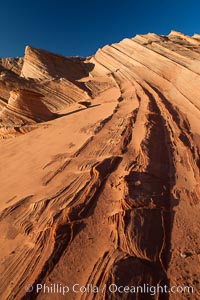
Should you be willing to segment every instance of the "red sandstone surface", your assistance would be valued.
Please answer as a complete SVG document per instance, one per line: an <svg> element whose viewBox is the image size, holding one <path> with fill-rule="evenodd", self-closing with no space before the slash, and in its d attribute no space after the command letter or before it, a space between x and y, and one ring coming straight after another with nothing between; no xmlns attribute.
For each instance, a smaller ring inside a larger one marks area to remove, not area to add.
<svg viewBox="0 0 200 300"><path fill-rule="evenodd" d="M1 278L0 299L76 300L91 299L107 300L112 299L200 299L200 237L199 233L200 223L199 151L200 147L200 35L189 36L173 31L167 36L152 34L141 35L104 47L88 58L65 57L27 46L24 57L19 59L0 59L0 181L1 185L0 202L0 274ZM148 294L112 293L108 290L111 283L120 286L156 285L181 286L193 286L194 294ZM59 293L36 292L37 283L49 286L56 284L70 287L70 291L63 296ZM99 292L75 293L71 289L74 284L98 286ZM26 285L33 285L33 291L25 292Z"/></svg>

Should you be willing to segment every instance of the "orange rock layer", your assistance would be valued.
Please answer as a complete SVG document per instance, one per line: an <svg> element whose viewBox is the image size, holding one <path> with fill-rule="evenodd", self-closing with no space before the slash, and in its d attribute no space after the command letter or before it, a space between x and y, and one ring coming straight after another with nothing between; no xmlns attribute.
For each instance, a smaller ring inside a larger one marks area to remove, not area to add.
<svg viewBox="0 0 200 300"><path fill-rule="evenodd" d="M1 142L0 152L1 168L0 219L1 237L0 268L1 274L0 299L70 299L95 299L99 300L126 299L200 299L199 269L200 245L199 227L200 199L199 173L200 161L200 137L199 133L200 115L200 42L198 33L192 37L173 31L167 36L152 34L140 35L100 49L91 58L67 58L27 46L24 58L16 63L11 75L12 61L0 63L2 74L0 82L0 95ZM119 287L144 285L191 286L195 293L163 293L159 290L156 295L113 292L108 288L113 284ZM49 286L57 284L69 287L69 291L63 296L58 292L46 293L44 289L36 290L39 284ZM78 287L73 290L75 285L98 287L98 293L77 291ZM31 285L31 292L25 288ZM80 103L91 103L84 106ZM14 129L9 129L10 123Z"/></svg>

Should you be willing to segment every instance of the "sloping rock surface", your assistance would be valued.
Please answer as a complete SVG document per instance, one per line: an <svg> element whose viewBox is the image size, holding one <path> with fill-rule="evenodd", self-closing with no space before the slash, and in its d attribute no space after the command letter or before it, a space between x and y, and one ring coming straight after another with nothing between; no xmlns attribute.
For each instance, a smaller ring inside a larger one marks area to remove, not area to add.
<svg viewBox="0 0 200 300"><path fill-rule="evenodd" d="M198 33L192 37L173 31L167 36L152 34L140 35L99 49L96 54L89 58L65 57L27 46L23 59L0 59L1 76L0 81L0 180L1 184L0 203L0 223L1 233L0 270L1 276L0 299L73 299L97 299L101 300L120 299L200 299L199 267L200 251L200 201L199 171L200 163L200 39ZM112 293L109 288L113 283L120 287L145 285L190 286L194 287L194 294L184 293L163 293L159 290L157 294L121 292ZM37 292L37 283L51 287L56 284L70 288L63 298L59 289L48 292L42 288ZM90 287L85 293L80 291L81 286ZM98 288L98 293L91 291L91 285Z"/></svg>

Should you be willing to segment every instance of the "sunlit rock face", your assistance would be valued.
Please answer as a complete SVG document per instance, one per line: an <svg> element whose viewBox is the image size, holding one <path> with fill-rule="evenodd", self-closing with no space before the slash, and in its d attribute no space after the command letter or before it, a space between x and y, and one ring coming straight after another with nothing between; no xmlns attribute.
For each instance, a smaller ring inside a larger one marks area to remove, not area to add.
<svg viewBox="0 0 200 300"><path fill-rule="evenodd" d="M21 76L28 78L42 79L46 79L54 77L57 78L64 77L73 80L80 78L87 74L81 59L76 57L70 58L59 55L40 49L33 48L28 45L25 50L24 63L21 72Z"/></svg>
<svg viewBox="0 0 200 300"><path fill-rule="evenodd" d="M52 118L54 116L51 112L45 105L42 101L43 95L37 92L29 90L21 89L17 89L19 90L14 90L10 92L10 99L9 97L7 108L18 113L28 117L31 119L38 121L46 121Z"/></svg>
<svg viewBox="0 0 200 300"><path fill-rule="evenodd" d="M111 300L120 299L198 299L199 281L200 218L199 158L200 140L199 130L200 118L200 35L196 34L192 37L173 31L167 36L153 34L139 35L99 49L93 56L86 58L61 56L47 51L27 46L24 57L19 59L0 59L0 180L1 184L0 203L0 225L1 235L0 268L1 276L0 299L59 299L63 297L55 287L56 292L45 292L44 285L50 288L55 284L68 287L69 291L64 296L66 300L87 299ZM195 293L163 294L160 289L155 296L147 291L147 286L191 286ZM146 286L146 293L134 293L131 287ZM129 292L121 292L123 287L129 287ZM24 288L31 285L29 292Z"/></svg>

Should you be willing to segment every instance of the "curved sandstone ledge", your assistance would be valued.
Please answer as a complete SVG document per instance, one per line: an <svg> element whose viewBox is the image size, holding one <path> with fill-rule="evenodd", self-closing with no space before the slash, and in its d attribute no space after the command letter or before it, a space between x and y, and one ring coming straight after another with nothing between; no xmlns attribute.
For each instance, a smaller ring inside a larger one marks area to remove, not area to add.
<svg viewBox="0 0 200 300"><path fill-rule="evenodd" d="M50 120L53 116L53 114L42 101L44 95L34 91L23 89L18 89L10 92L10 99L9 97L7 108L17 112L18 113L30 118L36 121L45 121Z"/></svg>
<svg viewBox="0 0 200 300"><path fill-rule="evenodd" d="M0 112L0 135L5 138L13 136L20 133L26 132L23 126L28 126L35 123L47 121L55 118L55 114L51 112L43 101L44 96L37 92L29 90L22 89L11 90L9 99L8 104L4 106ZM34 127L30 126L30 130Z"/></svg>

